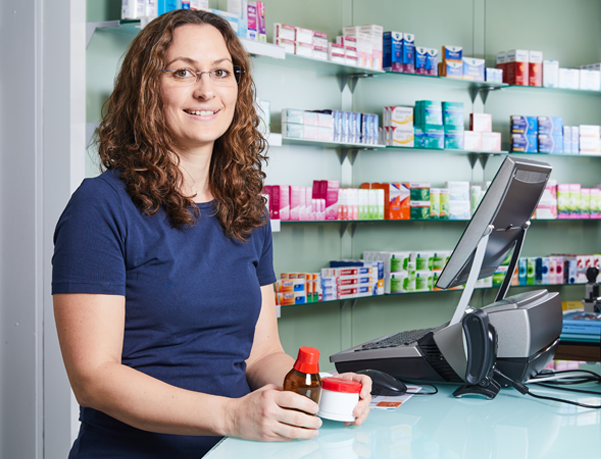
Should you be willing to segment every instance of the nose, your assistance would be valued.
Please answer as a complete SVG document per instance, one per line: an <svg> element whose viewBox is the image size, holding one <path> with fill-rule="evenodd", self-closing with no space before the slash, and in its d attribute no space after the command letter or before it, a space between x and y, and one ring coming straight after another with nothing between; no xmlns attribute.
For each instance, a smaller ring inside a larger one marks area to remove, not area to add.
<svg viewBox="0 0 601 459"><path fill-rule="evenodd" d="M206 100L212 99L215 96L214 91L213 82L210 77L210 74L207 72L200 75L199 81L196 82L194 86L194 97Z"/></svg>

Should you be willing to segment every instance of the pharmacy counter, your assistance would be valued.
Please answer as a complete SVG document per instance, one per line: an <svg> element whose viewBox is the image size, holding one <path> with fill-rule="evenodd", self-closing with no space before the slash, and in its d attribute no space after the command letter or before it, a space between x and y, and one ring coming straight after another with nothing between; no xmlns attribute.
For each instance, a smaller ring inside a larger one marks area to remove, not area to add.
<svg viewBox="0 0 601 459"><path fill-rule="evenodd" d="M325 420L317 439L282 443L265 443L227 438L214 447L205 457L212 459L229 459L239 457L247 459L318 459L392 458L417 459L584 459L601 458L601 410L586 409L522 395L513 389L503 389L493 401L477 398L456 399L451 395L456 386L439 385L439 394L431 396L414 396L400 407L391 411L372 410L366 422L360 427L346 427L340 423ZM539 394L574 400L597 405L601 404L601 397L552 390L530 385L531 391ZM601 386L593 383L579 386L601 392Z"/></svg>

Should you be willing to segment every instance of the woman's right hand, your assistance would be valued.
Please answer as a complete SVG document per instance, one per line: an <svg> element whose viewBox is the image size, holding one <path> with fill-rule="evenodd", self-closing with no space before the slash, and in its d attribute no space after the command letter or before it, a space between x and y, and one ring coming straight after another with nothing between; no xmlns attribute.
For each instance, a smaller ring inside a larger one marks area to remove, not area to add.
<svg viewBox="0 0 601 459"><path fill-rule="evenodd" d="M316 416L318 405L309 398L290 391L283 391L281 387L273 385L267 385L239 399L230 399L226 409L227 425L227 436L262 441L286 441L296 439L308 439L315 438L322 423L321 419Z"/></svg>

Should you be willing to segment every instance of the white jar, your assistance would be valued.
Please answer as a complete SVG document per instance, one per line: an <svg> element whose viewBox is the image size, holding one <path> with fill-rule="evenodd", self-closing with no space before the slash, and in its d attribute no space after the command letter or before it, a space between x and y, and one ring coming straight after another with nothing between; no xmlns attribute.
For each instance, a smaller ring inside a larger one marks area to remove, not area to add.
<svg viewBox="0 0 601 459"><path fill-rule="evenodd" d="M355 422L355 417L353 411L359 400L359 396L362 386L359 382L341 378L333 377L323 379L321 387L321 392L318 416L330 420L348 422Z"/></svg>

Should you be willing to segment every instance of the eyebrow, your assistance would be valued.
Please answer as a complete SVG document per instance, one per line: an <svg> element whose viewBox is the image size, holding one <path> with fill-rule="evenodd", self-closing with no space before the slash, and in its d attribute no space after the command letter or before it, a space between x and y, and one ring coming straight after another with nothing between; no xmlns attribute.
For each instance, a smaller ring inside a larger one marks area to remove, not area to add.
<svg viewBox="0 0 601 459"><path fill-rule="evenodd" d="M167 66L168 67L175 62L179 60L189 64L192 65L196 65L199 63L195 60L187 57L177 57L168 63ZM225 61L227 61L233 64L233 62L228 58L221 58L223 59L219 59L212 62L212 65L216 65L221 63Z"/></svg>

